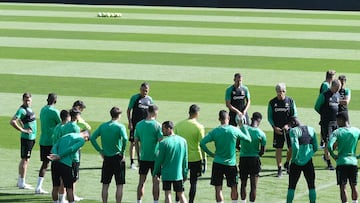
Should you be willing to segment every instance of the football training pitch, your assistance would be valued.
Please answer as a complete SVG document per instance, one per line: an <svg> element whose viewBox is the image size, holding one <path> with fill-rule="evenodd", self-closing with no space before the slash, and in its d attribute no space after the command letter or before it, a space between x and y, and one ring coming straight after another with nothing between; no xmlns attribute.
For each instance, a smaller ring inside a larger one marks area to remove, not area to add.
<svg viewBox="0 0 360 203"><path fill-rule="evenodd" d="M51 195L35 195L33 190L19 190L16 186L19 155L19 134L7 123L21 104L21 94L27 91L33 93L33 107L38 119L41 107L46 104L47 93L54 92L58 94L57 109L69 109L74 101L80 99L88 106L82 115L95 128L101 123L110 119L109 111L112 106L119 106L123 111L121 122L127 125L126 110L130 97L139 91L139 85L144 81L150 82L150 94L159 108L159 121L171 120L177 122L187 117L188 107L195 102L201 106L200 122L209 130L218 125L217 112L225 108L225 89L233 83L233 73L240 72L243 76L244 82L249 88L251 96L250 114L255 111L261 112L264 118L260 126L267 134L267 151L262 159L262 171L259 179L256 202L283 203L286 199L288 175L276 179L276 171L271 128L267 121L266 113L268 101L276 95L274 87L279 82L287 83L287 95L295 99L301 123L312 126L319 132L319 116L313 109L319 90L320 84L325 78L326 69L336 69L337 75L346 74L348 87L353 91L349 107L351 124L360 128L360 12L280 10L233 9L124 6L91 6L81 5L0 3L0 126L1 130L0 155L0 202L25 202L30 203L51 202ZM79 181L76 190L78 195L85 198L82 202L89 203L101 201L100 171L102 160L89 143L85 143L83 150ZM326 165L321 158L323 151L319 150L315 156L317 202L340 202L339 194L334 171L325 170ZM208 169L198 182L196 201L200 203L215 202L214 188L209 185L212 159L208 159ZM135 202L138 179L137 171L127 169L123 198L123 202ZM40 166L39 146L37 142L28 169L27 182L35 187ZM297 186L294 202L308 202L306 182L302 176ZM143 202L152 202L151 181L148 176ZM51 175L49 171L45 175L44 190L51 191ZM122 13L122 17L97 17L99 12ZM225 202L229 202L230 190L224 184ZM114 202L114 180L109 195L110 202ZM189 183L185 182L185 194L189 192ZM165 199L161 190L160 201Z"/></svg>

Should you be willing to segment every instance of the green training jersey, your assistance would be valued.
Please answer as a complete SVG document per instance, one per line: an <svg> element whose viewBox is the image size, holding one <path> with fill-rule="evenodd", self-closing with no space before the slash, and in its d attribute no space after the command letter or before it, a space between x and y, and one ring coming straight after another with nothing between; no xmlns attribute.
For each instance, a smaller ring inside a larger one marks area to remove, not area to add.
<svg viewBox="0 0 360 203"><path fill-rule="evenodd" d="M112 120L104 123L99 126L90 137L90 140L95 149L102 154L109 157L112 156L119 154L123 155L126 145L128 138L126 133L126 129L124 125L116 121ZM101 148L99 145L96 140L99 137L101 137Z"/></svg>
<svg viewBox="0 0 360 203"><path fill-rule="evenodd" d="M66 125L62 123L60 123L56 126L55 127L53 131L52 139L53 145L64 135L63 132L63 127Z"/></svg>
<svg viewBox="0 0 360 203"><path fill-rule="evenodd" d="M214 162L224 165L232 166L236 166L236 143L237 139L238 139L250 142L251 140L250 136L246 130L243 130L248 134L244 134L239 128L229 125L222 125L217 127L212 130L202 139L200 143L200 147L208 154L212 157L214 157ZM206 144L213 141L215 144L215 153L209 150Z"/></svg>
<svg viewBox="0 0 360 203"><path fill-rule="evenodd" d="M330 86L331 86L329 82L325 81L321 84L320 89L319 94L320 92L320 94L328 90L329 88L330 90Z"/></svg>
<svg viewBox="0 0 360 203"><path fill-rule="evenodd" d="M53 142L52 137L55 126L61 122L61 120L59 112L57 109L55 109L53 105L46 105L41 109L40 114L41 130L41 134L39 144L42 146L52 146Z"/></svg>
<svg viewBox="0 0 360 203"><path fill-rule="evenodd" d="M51 152L60 156L60 158L59 162L60 162L70 167L72 167L72 162L73 164L74 157L77 153L78 150L84 145L85 141L83 137L81 137L79 133L70 133L61 137L56 144L53 145Z"/></svg>
<svg viewBox="0 0 360 203"><path fill-rule="evenodd" d="M204 154L203 154L199 144L205 133L204 126L194 119L187 119L182 121L175 125L174 132L178 135L186 139L188 147L188 161L190 162L194 162L199 161L205 158Z"/></svg>
<svg viewBox="0 0 360 203"><path fill-rule="evenodd" d="M140 160L145 161L155 161L156 156L155 155L158 145L159 140L163 138L162 131L162 127L160 123L154 119L150 120L145 119L137 123L135 130L134 138L138 140L140 143Z"/></svg>
<svg viewBox="0 0 360 203"><path fill-rule="evenodd" d="M330 140L328 144L328 149L331 155L336 161L337 165L353 165L357 166L358 160L357 162L356 150L358 141L360 138L360 131L358 128L352 127L340 127L333 132L330 137ZM337 152L338 150L337 156L334 152L335 149L334 144L337 143Z"/></svg>
<svg viewBox="0 0 360 203"><path fill-rule="evenodd" d="M26 129L32 129L32 133L27 133L21 132L20 137L26 139L31 140L35 140L36 138L37 129L37 125L34 112L33 111L30 107L21 106L17 111L14 116L16 118L20 120L23 125L23 128Z"/></svg>
<svg viewBox="0 0 360 203"><path fill-rule="evenodd" d="M260 129L256 127L252 127L247 125L244 125L244 129L247 130L251 138L251 142L246 141L242 142L241 141L240 156L243 157L259 157L260 147L262 146L266 146L266 136L264 132Z"/></svg>
<svg viewBox="0 0 360 203"><path fill-rule="evenodd" d="M67 123L63 126L62 131L62 135L64 135L70 133L80 133L80 128L75 121L71 121Z"/></svg>
<svg viewBox="0 0 360 203"><path fill-rule="evenodd" d="M312 158L316 151L317 151L318 147L317 139L315 131L312 127L306 126L299 126L294 128L290 129L289 133L291 142L292 150L292 156L291 163L295 163L297 165L302 166L309 162Z"/></svg>
<svg viewBox="0 0 360 203"><path fill-rule="evenodd" d="M187 144L185 139L180 136L176 135L171 135L162 140L159 144L159 148L158 149L154 167L153 176L160 174L163 181L177 181L182 180L187 177L188 169L188 157Z"/></svg>

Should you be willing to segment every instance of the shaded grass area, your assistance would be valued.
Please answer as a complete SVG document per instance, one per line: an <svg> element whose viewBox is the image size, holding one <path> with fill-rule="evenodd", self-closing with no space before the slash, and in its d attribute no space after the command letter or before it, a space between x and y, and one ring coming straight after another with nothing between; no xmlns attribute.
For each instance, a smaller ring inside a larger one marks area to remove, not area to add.
<svg viewBox="0 0 360 203"><path fill-rule="evenodd" d="M91 62L125 63L142 64L178 65L191 66L222 67L231 68L251 68L258 69L281 70L298 70L324 72L330 67L333 69L348 73L359 73L358 67L360 66L360 61L358 60L315 59L278 57L237 56L202 54L183 54L169 53L147 52L115 51L80 50L56 49L42 48L4 47L0 47L2 51L0 58L17 59L51 60L68 61Z"/></svg>

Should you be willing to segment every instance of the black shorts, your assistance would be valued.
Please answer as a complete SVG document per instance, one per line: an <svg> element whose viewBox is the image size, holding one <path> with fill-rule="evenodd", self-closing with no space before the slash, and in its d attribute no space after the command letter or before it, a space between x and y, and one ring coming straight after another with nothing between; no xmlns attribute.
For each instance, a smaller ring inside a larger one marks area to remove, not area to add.
<svg viewBox="0 0 360 203"><path fill-rule="evenodd" d="M238 174L237 167L235 166L229 166L221 164L216 163L214 162L212 166L212 171L211 180L210 184L214 186L222 186L223 184L223 179L225 174L225 176L227 181L227 185L228 187L232 187L238 184Z"/></svg>
<svg viewBox="0 0 360 203"><path fill-rule="evenodd" d="M252 176L259 176L259 173L261 169L261 165L260 158L258 157L240 157L239 166L239 171L240 179L246 181L249 175Z"/></svg>
<svg viewBox="0 0 360 203"><path fill-rule="evenodd" d="M52 161L51 165L51 169L53 186L55 187L59 187L60 186L61 178L63 182L65 188L69 188L72 189L73 187L74 180L73 175L73 171L72 167L70 167L58 161Z"/></svg>
<svg viewBox="0 0 360 203"><path fill-rule="evenodd" d="M30 140L23 138L21 138L21 145L20 154L22 159L29 159L31 156L32 150L35 144L35 140Z"/></svg>
<svg viewBox="0 0 360 203"><path fill-rule="evenodd" d="M311 158L306 164L302 166L292 163L290 165L289 180L289 184L288 188L291 189L295 189L301 174L302 171L303 173L309 189L314 189L315 187L315 173L314 166Z"/></svg>
<svg viewBox="0 0 360 203"><path fill-rule="evenodd" d="M117 185L125 184L125 162L122 161L123 157L124 156L119 155L115 155L115 156L108 157L104 156L104 159L102 167L101 179L101 183L106 184L110 184L112 178L114 174L115 177L116 186Z"/></svg>
<svg viewBox="0 0 360 203"><path fill-rule="evenodd" d="M197 181L198 177L200 177L202 174L202 163L201 161L198 161L194 162L188 162L188 168L190 172L190 183L193 183Z"/></svg>
<svg viewBox="0 0 360 203"><path fill-rule="evenodd" d="M44 146L40 145L40 160L44 162L44 161L49 162L50 160L46 157L49 156L51 153L52 146Z"/></svg>
<svg viewBox="0 0 360 203"><path fill-rule="evenodd" d="M168 191L171 190L171 185L173 185L173 190L176 192L183 192L184 190L184 184L183 180L180 180L176 181L163 181L163 189L164 191Z"/></svg>
<svg viewBox="0 0 360 203"><path fill-rule="evenodd" d="M351 185L357 185L357 174L358 170L357 166L353 165L340 165L336 167L336 171L337 183L339 185L346 185L348 180Z"/></svg>
<svg viewBox="0 0 360 203"><path fill-rule="evenodd" d="M134 137L135 126L134 125L133 130L130 130L129 135L129 141L132 143L134 143L135 138Z"/></svg>
<svg viewBox="0 0 360 203"><path fill-rule="evenodd" d="M329 140L330 136L334 130L336 130L338 127L336 121L331 121L331 122L327 124L321 125L321 137L323 141L327 143Z"/></svg>
<svg viewBox="0 0 360 203"><path fill-rule="evenodd" d="M147 174L150 169L152 175L152 171L153 173L155 161L144 161L140 160L139 163L139 174L142 175L147 175Z"/></svg>
<svg viewBox="0 0 360 203"><path fill-rule="evenodd" d="M287 144L288 149L289 148L291 148L291 143L290 139L289 132L288 130L285 134L286 135L279 135L274 132L273 135L273 147L276 148L283 148L284 146L285 140Z"/></svg>
<svg viewBox="0 0 360 203"><path fill-rule="evenodd" d="M74 182L76 182L79 178L79 172L80 162L73 162L72 164L73 176Z"/></svg>

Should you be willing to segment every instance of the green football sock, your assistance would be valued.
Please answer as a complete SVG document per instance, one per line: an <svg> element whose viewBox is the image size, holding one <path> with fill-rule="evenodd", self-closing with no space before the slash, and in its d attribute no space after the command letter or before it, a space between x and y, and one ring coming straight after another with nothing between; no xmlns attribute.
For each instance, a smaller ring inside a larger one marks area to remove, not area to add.
<svg viewBox="0 0 360 203"><path fill-rule="evenodd" d="M316 201L316 193L315 189L310 189L309 192L309 199L311 203L315 203Z"/></svg>
<svg viewBox="0 0 360 203"><path fill-rule="evenodd" d="M295 191L294 189L288 189L287 198L287 203L292 203L293 199L294 199L294 195Z"/></svg>

